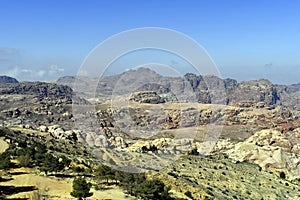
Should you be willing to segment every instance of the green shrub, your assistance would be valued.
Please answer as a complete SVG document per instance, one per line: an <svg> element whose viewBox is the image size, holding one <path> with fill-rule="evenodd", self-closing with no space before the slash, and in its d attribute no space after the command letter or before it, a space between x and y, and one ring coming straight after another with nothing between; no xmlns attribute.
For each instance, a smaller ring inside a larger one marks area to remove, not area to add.
<svg viewBox="0 0 300 200"><path fill-rule="evenodd" d="M90 190L92 186L92 184L87 182L84 178L78 177L80 178L75 178L73 182L73 191L69 194L74 197L79 199L77 200L82 200L93 195L93 193L90 193Z"/></svg>
<svg viewBox="0 0 300 200"><path fill-rule="evenodd" d="M191 192L190 191L186 191L184 194L188 197L192 199L194 199Z"/></svg>
<svg viewBox="0 0 300 200"><path fill-rule="evenodd" d="M9 169L11 166L11 156L6 152L4 152L4 153L0 155L0 169Z"/></svg>
<svg viewBox="0 0 300 200"><path fill-rule="evenodd" d="M31 156L28 154L24 155L22 155L18 157L18 160L21 167L30 167L32 162Z"/></svg>
<svg viewBox="0 0 300 200"><path fill-rule="evenodd" d="M199 155L199 153L197 149L198 148L193 148L192 150L187 153L190 155Z"/></svg>
<svg viewBox="0 0 300 200"><path fill-rule="evenodd" d="M102 165L100 166L96 169L94 173L97 179L102 180L106 180L106 183L108 183L108 180L111 179L115 179L115 171L108 166L104 165Z"/></svg>

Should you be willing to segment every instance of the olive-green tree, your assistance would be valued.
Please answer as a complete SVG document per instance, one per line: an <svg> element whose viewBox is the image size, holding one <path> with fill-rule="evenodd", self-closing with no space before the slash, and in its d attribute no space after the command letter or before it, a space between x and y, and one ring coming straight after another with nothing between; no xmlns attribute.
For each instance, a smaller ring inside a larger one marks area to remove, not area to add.
<svg viewBox="0 0 300 200"><path fill-rule="evenodd" d="M9 153L5 152L4 153L0 155L0 169L9 169L11 166L11 157Z"/></svg>
<svg viewBox="0 0 300 200"><path fill-rule="evenodd" d="M92 186L92 184L87 182L85 179L86 178L78 177L80 178L75 178L73 182L73 191L69 194L74 197L79 199L77 200L84 200L84 199L93 195L94 194L90 192L90 190Z"/></svg>
<svg viewBox="0 0 300 200"><path fill-rule="evenodd" d="M108 180L111 179L115 179L115 171L108 166L104 165L102 165L98 167L95 171L95 177L96 175L97 179L102 180L106 180L106 183L108 183Z"/></svg>

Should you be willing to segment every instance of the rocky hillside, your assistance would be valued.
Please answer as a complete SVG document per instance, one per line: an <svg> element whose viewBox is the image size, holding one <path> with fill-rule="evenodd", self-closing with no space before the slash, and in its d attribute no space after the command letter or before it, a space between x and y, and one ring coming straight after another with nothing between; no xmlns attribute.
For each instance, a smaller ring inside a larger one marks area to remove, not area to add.
<svg viewBox="0 0 300 200"><path fill-rule="evenodd" d="M14 78L7 76L0 76L0 83L18 83L18 81Z"/></svg>
<svg viewBox="0 0 300 200"><path fill-rule="evenodd" d="M276 85L265 79L246 81L239 83L233 79L224 79L214 76L203 76L190 73L187 74L182 77L164 77L149 69L141 68L135 70L131 70L118 75L101 77L98 81L98 78L78 77L63 77L57 80L57 83L74 87L75 81L78 88L84 88L82 92L95 95L95 92L88 90L90 84L98 84L96 95L119 95L126 94L138 91L154 91L161 96L168 97L172 100L205 103L209 103L228 104L236 102L255 102L253 103L263 102L268 105L280 105L296 111L300 111L300 106L299 102L300 98L300 88L299 84L293 85Z"/></svg>
<svg viewBox="0 0 300 200"><path fill-rule="evenodd" d="M201 200L206 199L222 200L247 199L256 200L265 199L269 200L278 199L300 199L300 188L299 184L290 182L282 176L281 178L272 173L269 173L263 170L257 165L244 162L233 164L225 155L219 155L208 156L203 158L196 156L183 157L174 163L153 176L158 177L174 190L185 194L193 199Z"/></svg>
<svg viewBox="0 0 300 200"><path fill-rule="evenodd" d="M51 97L54 98L69 98L71 99L73 93L71 88L67 86L60 85L47 83L39 82L21 82L23 83L13 84L0 84L0 93L1 95L8 94L8 95L19 94L34 95L43 98Z"/></svg>
<svg viewBox="0 0 300 200"><path fill-rule="evenodd" d="M72 103L88 104L87 101L75 95L73 91L70 87L51 83L35 82L23 82L21 83L16 83L12 84L4 83L0 83L0 122L2 126L25 125L35 127L37 127L42 124L53 124L58 123L70 126L72 114Z"/></svg>
<svg viewBox="0 0 300 200"><path fill-rule="evenodd" d="M300 130L298 127L297 129L283 133L273 129L262 130L256 133L244 141L236 144L230 143L230 140L219 141L215 148L217 152L225 152L232 161L237 162L241 162L246 161L254 163L260 166L264 170L269 171L285 179L296 182L300 182L300 161L299 157L300 153Z"/></svg>
<svg viewBox="0 0 300 200"><path fill-rule="evenodd" d="M133 172L158 171L148 176L160 179L186 199L267 199L299 199L300 161L300 120L296 114L299 104L300 85L283 86L275 85L267 80L246 81L239 83L232 79L223 79L213 76L198 76L194 74L187 74L183 77L164 77L148 69L132 70L119 75L104 77L100 79L84 77L66 77L58 80L59 84L35 82L9 83L0 83L0 126L9 127L11 131L4 134L0 141L12 144L10 150L26 147L20 140L33 147L42 144L49 153L54 151L56 157L67 156L75 165L83 166L88 160L91 166L100 162L116 169L129 169ZM72 168L64 168L60 171L72 176ZM82 97L87 97L96 102L92 105ZM96 95L91 84L98 84ZM92 166L86 169L93 170Z"/></svg>

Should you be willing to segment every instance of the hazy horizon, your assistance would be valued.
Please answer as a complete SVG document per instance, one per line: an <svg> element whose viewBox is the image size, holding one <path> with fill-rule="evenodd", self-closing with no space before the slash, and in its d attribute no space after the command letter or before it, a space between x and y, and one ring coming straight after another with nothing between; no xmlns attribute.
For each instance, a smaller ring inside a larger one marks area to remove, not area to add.
<svg viewBox="0 0 300 200"><path fill-rule="evenodd" d="M36 82L34 81L41 82L45 82L54 83L58 81L58 79L66 77L79 77L90 78L95 79L100 77L94 76L76 75L72 74L68 74L61 76L56 79L50 80L20 80L14 77L4 74L0 74L0 76L6 76L17 79L20 82ZM163 71L156 71L155 69L151 68L149 68L153 71L154 71L160 75L166 77L182 77L188 73L193 73L191 72L186 72L186 73L181 75L175 74L170 74L172 75L165 73L160 73ZM225 79L233 79L237 81L239 83L247 81L252 81L265 79L265 78L256 79L240 80L236 79L232 77L220 77L218 78ZM113 76L122 74L123 73L130 71L128 69L127 71L111 73L112 74L103 74L103 77ZM268 80L273 84L280 85L293 85L300 84L300 82L296 83L286 84L277 83L270 81L272 80L266 79ZM202 75L205 76L210 76L209 74L207 75ZM129 69L132 70L137 70L135 69ZM146 68L148 68L147 66ZM212 76L214 76L213 74Z"/></svg>

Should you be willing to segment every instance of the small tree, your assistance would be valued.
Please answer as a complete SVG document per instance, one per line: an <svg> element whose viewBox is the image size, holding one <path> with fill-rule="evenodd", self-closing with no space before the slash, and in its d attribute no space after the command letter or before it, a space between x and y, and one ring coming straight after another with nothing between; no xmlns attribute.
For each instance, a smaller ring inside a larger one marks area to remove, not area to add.
<svg viewBox="0 0 300 200"><path fill-rule="evenodd" d="M73 182L73 190L70 194L74 197L79 199L77 200L84 200L84 199L93 195L93 193L90 193L90 190L92 186L92 184L87 182L84 178L78 177L80 178L75 178Z"/></svg>
<svg viewBox="0 0 300 200"><path fill-rule="evenodd" d="M106 179L106 182L107 184L109 179L113 179L115 178L115 174L114 170L110 168L111 167L104 165L102 165L98 167L95 171L95 175L99 180L103 180Z"/></svg>
<svg viewBox="0 0 300 200"><path fill-rule="evenodd" d="M10 155L6 152L4 152L4 153L0 155L0 169L9 169L11 166L11 159Z"/></svg>
<svg viewBox="0 0 300 200"><path fill-rule="evenodd" d="M286 177L285 173L284 172L280 172L280 178L285 179Z"/></svg>
<svg viewBox="0 0 300 200"><path fill-rule="evenodd" d="M25 154L27 155L23 155L19 156L18 160L21 167L30 167L31 165L32 160L29 154Z"/></svg>
<svg viewBox="0 0 300 200"><path fill-rule="evenodd" d="M186 191L184 194L188 197L192 199L194 199L191 192L190 191Z"/></svg>
<svg viewBox="0 0 300 200"><path fill-rule="evenodd" d="M143 154L144 153L148 151L148 148L146 146L142 146L141 151L142 149Z"/></svg>
<svg viewBox="0 0 300 200"><path fill-rule="evenodd" d="M45 172L47 174L49 172L56 172L60 170L62 170L61 163L60 164L59 159L52 155L48 153L46 154L41 167L40 166L40 170Z"/></svg>
<svg viewBox="0 0 300 200"><path fill-rule="evenodd" d="M133 174L134 173L119 172L117 177L120 182L120 186L126 190L130 195L133 195L133 189L135 185L135 180L137 175Z"/></svg>
<svg viewBox="0 0 300 200"><path fill-rule="evenodd" d="M187 153L190 155L199 155L199 153L197 149L198 148L193 148L192 150Z"/></svg>

